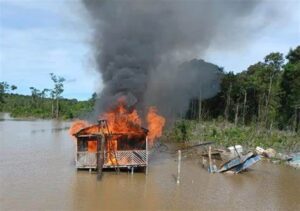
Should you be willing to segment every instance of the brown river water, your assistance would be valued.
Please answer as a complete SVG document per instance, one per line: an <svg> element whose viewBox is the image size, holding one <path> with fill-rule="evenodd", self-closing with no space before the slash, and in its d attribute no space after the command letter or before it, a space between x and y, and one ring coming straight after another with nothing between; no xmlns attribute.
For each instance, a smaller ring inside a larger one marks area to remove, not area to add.
<svg viewBox="0 0 300 211"><path fill-rule="evenodd" d="M181 183L177 185L175 179L177 168L176 158L171 153L153 153L150 159L149 174L139 173L132 174L123 171L118 175L114 172L105 172L102 181L96 181L96 174L85 171L76 171L74 160L74 144L68 134L69 122L61 122L45 120L28 121L8 119L0 121L0 210L146 210L300 210L300 171L284 165L277 165L266 162L258 162L250 171L237 175L211 174L201 167L200 159L183 159L182 166Z"/></svg>

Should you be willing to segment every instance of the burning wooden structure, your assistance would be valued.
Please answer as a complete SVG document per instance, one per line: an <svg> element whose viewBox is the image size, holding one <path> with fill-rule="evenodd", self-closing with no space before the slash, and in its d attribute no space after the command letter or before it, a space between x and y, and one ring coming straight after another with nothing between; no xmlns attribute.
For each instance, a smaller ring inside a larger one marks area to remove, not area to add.
<svg viewBox="0 0 300 211"><path fill-rule="evenodd" d="M147 171L148 159L148 145L147 136L148 130L136 125L135 130L127 132L117 133L110 131L106 120L101 120L96 124L81 129L73 135L76 137L76 169L97 169L101 173L103 168L127 168L132 170L137 167L144 168L145 172Z"/></svg>

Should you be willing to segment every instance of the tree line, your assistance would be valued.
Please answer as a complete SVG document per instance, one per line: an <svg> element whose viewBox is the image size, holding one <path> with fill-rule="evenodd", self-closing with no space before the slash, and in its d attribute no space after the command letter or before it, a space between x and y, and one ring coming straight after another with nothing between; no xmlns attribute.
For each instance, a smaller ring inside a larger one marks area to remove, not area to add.
<svg viewBox="0 0 300 211"><path fill-rule="evenodd" d="M264 60L249 66L246 70L239 73L228 72L224 72L221 80L220 91L215 97L202 101L202 102L197 99L192 99L186 117L188 119L209 120L219 118L233 123L236 125L247 125L254 124L258 127L263 127L269 129L275 128L285 130L299 131L300 117L300 45L293 49L292 48L286 56L278 52L271 53L265 56Z"/></svg>
<svg viewBox="0 0 300 211"><path fill-rule="evenodd" d="M50 118L54 118L58 119L61 118L68 119L72 118L77 117L91 111L93 108L96 97L95 93L93 94L91 99L87 101L79 101L75 99L65 99L61 96L64 91L64 86L65 78L54 74L50 72L50 78L53 83L53 89L45 88L41 90L34 87L29 87L31 94L30 96L13 93L17 90L17 85L11 85L6 82L0 82L0 111L5 112L9 112L12 116L17 117L29 117Z"/></svg>

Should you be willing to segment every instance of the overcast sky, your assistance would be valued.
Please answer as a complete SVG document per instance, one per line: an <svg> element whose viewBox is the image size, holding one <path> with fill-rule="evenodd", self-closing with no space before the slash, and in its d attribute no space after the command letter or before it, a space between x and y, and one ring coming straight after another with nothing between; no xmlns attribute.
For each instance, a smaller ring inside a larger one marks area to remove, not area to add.
<svg viewBox="0 0 300 211"><path fill-rule="evenodd" d="M53 87L48 74L52 72L66 78L64 97L69 98L88 99L95 90L100 90L102 86L100 77L96 71L92 61L92 53L90 47L90 43L92 31L84 20L84 10L78 0L0 0L0 81L6 81L10 84L14 84L18 86L18 93L30 94L29 87L33 86L40 89ZM278 51L286 54L290 48L295 47L300 44L300 0L275 1L282 10L282 16L275 22L260 30L254 40L248 42L230 49L218 49L217 45L211 46L203 57L207 61L214 63L225 68L227 71L232 70L236 72L244 70L250 65L262 60L265 55L273 51Z"/></svg>

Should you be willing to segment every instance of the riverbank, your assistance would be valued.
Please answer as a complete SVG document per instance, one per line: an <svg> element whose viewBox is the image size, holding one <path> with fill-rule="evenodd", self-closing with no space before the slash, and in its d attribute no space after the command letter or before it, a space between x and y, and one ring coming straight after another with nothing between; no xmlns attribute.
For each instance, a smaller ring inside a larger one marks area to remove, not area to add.
<svg viewBox="0 0 300 211"><path fill-rule="evenodd" d="M4 112L0 112L0 121L47 121L66 122L71 122L74 120L72 119L61 119L45 118L41 118L33 116L23 117L15 117L10 114L11 113Z"/></svg>
<svg viewBox="0 0 300 211"><path fill-rule="evenodd" d="M300 151L300 134L290 131L285 131L274 129L268 130L258 124L259 125L241 126L237 126L229 122L221 121L201 121L201 122L189 120L182 120L175 123L174 127L165 132L163 139L168 142L173 141L180 143L186 143L192 145L199 142L212 141L218 146L223 147L227 147L238 144L248 149L253 150L258 146L265 148L272 148L283 153L291 153Z"/></svg>

